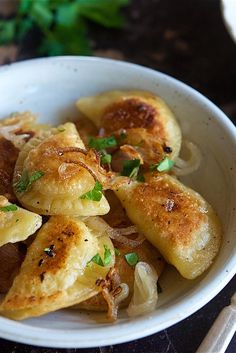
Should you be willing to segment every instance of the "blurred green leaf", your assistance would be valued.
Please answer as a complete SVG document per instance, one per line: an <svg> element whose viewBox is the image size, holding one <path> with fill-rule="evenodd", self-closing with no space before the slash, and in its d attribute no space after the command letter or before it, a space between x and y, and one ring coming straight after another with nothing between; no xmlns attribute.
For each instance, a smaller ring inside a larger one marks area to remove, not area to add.
<svg viewBox="0 0 236 353"><path fill-rule="evenodd" d="M23 21L20 21L17 27L17 40L20 41L26 36L28 32L32 29L33 25L33 21L31 19L27 18Z"/></svg>
<svg viewBox="0 0 236 353"><path fill-rule="evenodd" d="M15 20L10 20L6 21L0 21L0 44L6 44L11 42L14 41L15 35L15 29L16 25Z"/></svg>
<svg viewBox="0 0 236 353"><path fill-rule="evenodd" d="M63 25L69 27L69 26L73 26L78 18L78 4L76 3L72 3L70 4L66 4L59 6L56 12L56 20L59 25Z"/></svg>
<svg viewBox="0 0 236 353"><path fill-rule="evenodd" d="M87 26L90 22L94 22L104 27L111 28L118 28L122 26L124 22L123 17L120 12L121 8L129 4L129 0L19 0L19 4L18 11L15 18L8 20L0 20L0 44L10 43L14 41L22 43L25 39L30 31L36 28L39 29L42 36L38 45L38 49L41 54L48 55L75 54L88 55L92 55L91 47L87 31Z"/></svg>
<svg viewBox="0 0 236 353"><path fill-rule="evenodd" d="M53 19L53 15L49 8L47 6L47 2L43 0L35 0L32 5L31 9L30 14L33 19L42 30L44 30L49 27L52 23Z"/></svg>

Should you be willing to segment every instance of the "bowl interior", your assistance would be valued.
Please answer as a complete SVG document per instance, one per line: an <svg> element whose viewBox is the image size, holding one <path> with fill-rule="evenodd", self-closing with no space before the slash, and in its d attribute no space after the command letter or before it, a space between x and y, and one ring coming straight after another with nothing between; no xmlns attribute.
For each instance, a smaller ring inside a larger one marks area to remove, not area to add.
<svg viewBox="0 0 236 353"><path fill-rule="evenodd" d="M213 265L206 274L193 281L183 280L171 266L166 270L160 281L163 291L160 295L157 310L150 315L130 320L123 311L116 325L96 322L101 320L101 315L89 314L71 310L63 310L38 318L27 320L20 324L0 317L0 335L6 338L38 345L65 347L89 347L123 342L153 333L165 328L188 316L206 303L223 288L235 273L236 263L236 218L235 201L236 181L235 128L220 110L200 94L176 80L160 73L134 65L102 59L66 57L60 58L34 60L0 68L0 119L13 112L29 110L39 115L39 121L55 124L68 120L74 120L78 116L74 102L80 97L114 89L137 89L148 90L161 96L169 105L175 114L181 126L184 138L196 143L202 152L203 158L200 169L188 177L182 178L183 182L202 194L213 205L221 220L224 232L223 242L220 253Z"/></svg>

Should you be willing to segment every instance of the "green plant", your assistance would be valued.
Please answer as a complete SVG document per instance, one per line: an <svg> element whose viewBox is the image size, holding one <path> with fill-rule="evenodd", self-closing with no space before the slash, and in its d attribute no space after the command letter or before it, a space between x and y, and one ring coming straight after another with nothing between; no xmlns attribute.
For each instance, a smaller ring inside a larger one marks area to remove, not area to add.
<svg viewBox="0 0 236 353"><path fill-rule="evenodd" d="M74 54L91 55L91 49L90 42L88 38L88 28L90 21L107 28L119 28L123 25L124 20L120 12L121 8L129 4L129 0L20 0L16 15L10 19L4 19L0 20L0 45L14 42L23 44L28 32L34 29L38 29L42 35L37 47L40 54L45 54L51 56L65 54Z"/></svg>

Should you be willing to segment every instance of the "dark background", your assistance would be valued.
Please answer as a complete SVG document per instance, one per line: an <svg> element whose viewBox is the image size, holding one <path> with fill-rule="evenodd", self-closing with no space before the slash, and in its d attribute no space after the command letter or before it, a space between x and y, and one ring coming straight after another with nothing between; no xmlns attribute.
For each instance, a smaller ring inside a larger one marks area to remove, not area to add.
<svg viewBox="0 0 236 353"><path fill-rule="evenodd" d="M105 30L92 24L90 31L95 55L115 58L141 64L159 70L185 82L198 90L213 101L217 105L236 123L236 45L231 38L224 25L221 13L219 0L133 0L130 7L125 10L126 24L123 30ZM230 298L236 289L236 276L224 289L224 290L209 303L193 315L179 323L163 331L149 337L124 344L101 348L87 349L54 349L33 347L4 340L0 340L0 351L6 353L127 353L194 353L203 339L222 308L229 304ZM20 50L14 46L0 48L0 63L25 59L35 56L34 51L35 42L33 37L27 47ZM227 349L227 353L236 353L236 335Z"/></svg>

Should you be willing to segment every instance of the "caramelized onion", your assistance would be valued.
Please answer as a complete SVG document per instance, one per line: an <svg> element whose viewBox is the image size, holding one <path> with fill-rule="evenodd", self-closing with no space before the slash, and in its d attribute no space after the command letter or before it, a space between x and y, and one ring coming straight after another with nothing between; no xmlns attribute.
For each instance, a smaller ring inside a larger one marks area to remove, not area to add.
<svg viewBox="0 0 236 353"><path fill-rule="evenodd" d="M141 234L140 233L136 239L130 239L125 236L133 234L138 233L137 228L136 226L131 226L124 228L113 228L108 225L102 218L98 217L89 217L85 219L83 219L83 220L88 227L92 230L96 232L97 236L101 236L102 234L107 233L111 239L115 240L118 242L130 247L136 247L140 245L145 239L145 237Z"/></svg>
<svg viewBox="0 0 236 353"><path fill-rule="evenodd" d="M185 140L185 144L190 154L190 159L186 160L181 159L183 158L177 157L175 162L175 166L173 169L175 175L179 176L183 176L191 173L198 169L200 165L201 161L201 154L199 149L196 145L191 142Z"/></svg>
<svg viewBox="0 0 236 353"><path fill-rule="evenodd" d="M128 308L127 307L127 312L129 316L136 316L153 311L156 306L158 297L157 286L157 282L158 276L154 268L148 264L144 262L138 262L135 268L134 279L134 293Z"/></svg>

